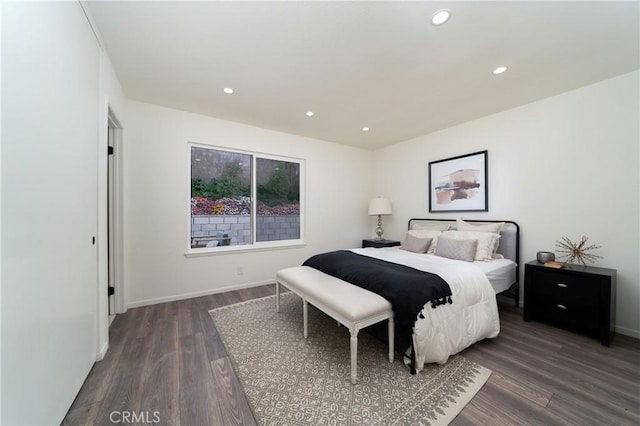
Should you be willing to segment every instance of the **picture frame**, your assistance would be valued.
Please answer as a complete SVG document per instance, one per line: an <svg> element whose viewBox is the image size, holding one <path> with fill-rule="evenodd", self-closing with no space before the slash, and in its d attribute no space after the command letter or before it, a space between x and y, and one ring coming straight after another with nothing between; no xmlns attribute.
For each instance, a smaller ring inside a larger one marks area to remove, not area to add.
<svg viewBox="0 0 640 426"><path fill-rule="evenodd" d="M488 212L488 177L487 164L488 150L471 153L436 161L429 162L428 172L429 188L429 212Z"/></svg>

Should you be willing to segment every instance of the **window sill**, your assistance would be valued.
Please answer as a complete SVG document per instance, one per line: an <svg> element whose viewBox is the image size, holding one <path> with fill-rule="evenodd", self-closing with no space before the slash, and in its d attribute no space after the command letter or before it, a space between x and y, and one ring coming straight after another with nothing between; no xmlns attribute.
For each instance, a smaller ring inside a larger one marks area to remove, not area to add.
<svg viewBox="0 0 640 426"><path fill-rule="evenodd" d="M306 243L302 240L294 242L289 241L280 243L276 242L258 243L249 245L226 246L209 248L193 249L189 249L183 254L187 258L209 256L232 254L237 254L251 252L265 251L300 248L306 247Z"/></svg>

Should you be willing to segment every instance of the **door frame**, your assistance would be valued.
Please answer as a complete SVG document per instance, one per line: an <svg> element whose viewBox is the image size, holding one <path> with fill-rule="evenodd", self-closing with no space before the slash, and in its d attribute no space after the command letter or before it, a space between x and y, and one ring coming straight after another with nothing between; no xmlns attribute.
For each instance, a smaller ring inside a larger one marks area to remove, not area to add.
<svg viewBox="0 0 640 426"><path fill-rule="evenodd" d="M123 253L123 220L122 215L123 211L122 198L122 142L123 130L121 125L117 118L110 108L108 111L108 128L112 129L113 133L113 147L114 151L113 158L113 216L111 224L115 241L111 242L113 247L114 276L115 298L115 313L120 314L125 313L127 309L125 298L123 282L123 264L124 260Z"/></svg>
<svg viewBox="0 0 640 426"><path fill-rule="evenodd" d="M109 346L109 327L110 323L107 290L108 284L108 242L109 234L108 230L109 220L107 199L108 195L108 164L109 128L113 128L114 134L113 140L114 150L114 213L113 222L115 241L113 245L115 266L115 314L121 314L127 311L126 298L126 292L124 283L123 204L123 128L120 121L109 104L108 97L105 97L103 113L101 113L97 160L98 178L97 255L98 278L97 283L97 352L96 361L102 360L106 354Z"/></svg>

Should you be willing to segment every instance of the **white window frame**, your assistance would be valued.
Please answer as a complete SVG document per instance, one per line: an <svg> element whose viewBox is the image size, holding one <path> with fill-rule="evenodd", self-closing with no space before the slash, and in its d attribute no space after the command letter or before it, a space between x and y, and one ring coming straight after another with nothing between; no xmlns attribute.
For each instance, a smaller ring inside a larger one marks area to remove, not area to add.
<svg viewBox="0 0 640 426"><path fill-rule="evenodd" d="M187 173L188 177L186 190L187 196L185 204L187 208L187 233L185 257L194 257L254 251L294 248L305 247L305 204L306 195L305 172L305 159L237 149L192 142L188 142L187 147ZM251 240L249 244L196 248L191 248L191 226L192 222L191 205L191 152L193 147L250 155L251 159L251 210L250 214L251 228ZM257 234L256 224L257 220L257 158L263 159L299 163L299 186L300 196L299 205L300 235L298 239L256 242Z"/></svg>

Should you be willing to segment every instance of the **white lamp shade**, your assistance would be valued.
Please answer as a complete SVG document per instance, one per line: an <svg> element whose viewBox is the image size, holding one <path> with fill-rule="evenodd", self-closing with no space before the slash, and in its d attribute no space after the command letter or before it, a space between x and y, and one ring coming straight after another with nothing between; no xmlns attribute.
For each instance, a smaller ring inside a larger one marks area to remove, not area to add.
<svg viewBox="0 0 640 426"><path fill-rule="evenodd" d="M381 197L377 197L370 200L369 204L368 215L392 215L392 207L390 202L388 199Z"/></svg>

